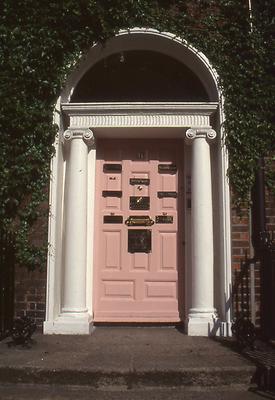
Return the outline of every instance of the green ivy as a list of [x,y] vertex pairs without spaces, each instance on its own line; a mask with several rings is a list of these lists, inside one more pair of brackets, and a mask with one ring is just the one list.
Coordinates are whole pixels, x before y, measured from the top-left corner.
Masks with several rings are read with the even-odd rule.
[[219,83],[225,98],[224,108],[226,119],[224,126],[226,143],[230,159],[228,174],[237,204],[247,201],[257,167],[259,158],[273,154],[275,149],[274,118],[275,90],[274,55],[275,2],[271,0],[253,1],[253,15],[251,21],[248,10],[248,1],[236,0],[68,0],[60,1],[2,0],[0,12],[0,36],[1,40],[0,57],[0,166],[0,222],[2,231],[14,233],[17,262],[30,268],[43,264],[47,247],[32,245],[31,227],[41,212],[39,206],[47,194],[47,187],[50,175],[50,161],[53,154],[53,143],[57,131],[52,122],[53,108],[67,75],[79,59],[79,54],[85,54],[93,42],[103,42],[114,35],[122,28],[147,27],[170,32],[186,40],[207,55],[220,77]]

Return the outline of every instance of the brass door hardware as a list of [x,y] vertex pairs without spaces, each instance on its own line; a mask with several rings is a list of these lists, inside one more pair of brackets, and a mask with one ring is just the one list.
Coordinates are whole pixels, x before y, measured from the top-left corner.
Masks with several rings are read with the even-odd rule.
[[125,222],[126,225],[129,226],[151,226],[154,224],[154,220],[151,219],[150,216],[129,216]]

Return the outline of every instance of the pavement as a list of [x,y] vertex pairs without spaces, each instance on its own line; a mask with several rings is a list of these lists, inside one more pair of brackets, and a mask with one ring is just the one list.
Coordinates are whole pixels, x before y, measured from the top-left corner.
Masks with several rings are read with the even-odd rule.
[[19,384],[52,385],[79,385],[84,388],[86,386],[93,390],[106,390],[116,388],[121,392],[131,390],[141,390],[155,388],[166,390],[174,388],[211,388],[224,387],[229,388],[236,387],[244,389],[253,388],[253,379],[257,370],[256,366],[234,350],[228,341],[222,341],[201,337],[188,337],[180,330],[174,327],[97,327],[90,336],[50,335],[36,334],[30,349],[19,346],[7,347],[8,338],[0,343],[0,385]]

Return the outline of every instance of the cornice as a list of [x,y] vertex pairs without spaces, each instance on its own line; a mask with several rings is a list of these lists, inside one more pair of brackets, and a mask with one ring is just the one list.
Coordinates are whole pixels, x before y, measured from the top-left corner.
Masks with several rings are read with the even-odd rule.
[[210,116],[218,109],[218,103],[181,103],[177,102],[169,103],[140,103],[66,103],[61,105],[62,112],[70,118],[70,127],[88,127],[92,128],[101,127],[194,127],[210,127]]

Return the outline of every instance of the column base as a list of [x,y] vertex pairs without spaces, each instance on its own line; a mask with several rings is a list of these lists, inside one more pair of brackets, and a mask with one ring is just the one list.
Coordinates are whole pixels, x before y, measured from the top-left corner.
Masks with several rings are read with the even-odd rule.
[[189,315],[185,324],[186,330],[187,335],[192,336],[207,336],[205,337],[220,335],[221,325],[221,321],[214,315],[216,314],[211,314],[213,315],[197,316],[195,317],[191,315]]
[[88,335],[92,333],[93,329],[93,323],[92,318],[89,314],[85,313],[85,315],[79,315],[72,313],[62,314],[52,321],[45,321],[43,325],[43,334],[55,334],[78,335]]

